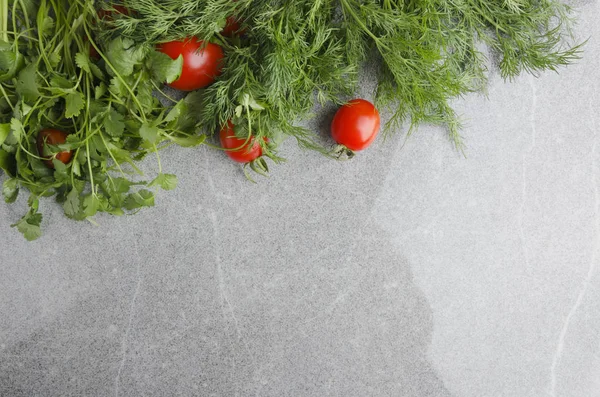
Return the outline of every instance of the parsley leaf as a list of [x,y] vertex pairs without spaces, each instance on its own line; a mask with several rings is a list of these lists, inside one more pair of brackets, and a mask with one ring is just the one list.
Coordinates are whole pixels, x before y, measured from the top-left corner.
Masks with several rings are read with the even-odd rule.
[[152,144],[156,143],[158,140],[161,131],[158,127],[154,126],[151,125],[147,123],[143,123],[140,128],[139,132],[140,136],[141,137],[148,142]]
[[32,241],[37,239],[42,235],[40,226],[42,219],[42,215],[32,208],[26,215],[21,218],[21,220],[10,226],[16,227],[19,232],[21,232],[28,241]]
[[183,56],[181,55],[174,60],[164,53],[157,51],[152,51],[148,59],[148,65],[157,81],[160,81],[170,83],[178,79],[181,74],[183,66]]
[[164,190],[173,190],[177,187],[178,181],[176,175],[170,174],[166,174],[160,173],[154,180],[148,184],[148,187],[159,186]]
[[91,73],[90,62],[88,55],[80,52],[81,53],[77,53],[75,57],[75,61],[78,67],[82,69],[88,73]]
[[85,105],[85,98],[81,92],[75,92],[68,94],[65,98],[66,103],[65,116],[67,118],[73,118],[74,116],[78,116]]
[[37,74],[35,64],[32,63],[26,66],[18,75],[16,83],[16,91],[26,102],[33,103],[39,98],[40,94],[38,87],[37,80]]
[[155,203],[154,199],[155,199],[154,193],[145,189],[139,191],[128,195],[124,203],[124,207],[129,210],[138,209],[144,207],[152,207]]
[[70,218],[75,218],[73,219],[79,218],[82,210],[82,204],[80,198],[80,193],[76,188],[72,188],[70,192],[67,194],[65,203],[63,205],[65,214]]
[[140,64],[145,56],[145,48],[141,47],[135,46],[133,41],[128,39],[117,38],[109,43],[107,54],[108,61],[116,71],[109,70],[113,75],[115,72],[124,77],[130,76],[134,72],[134,67]]
[[107,133],[113,137],[119,137],[123,134],[125,127],[125,123],[123,122],[124,118],[122,114],[118,112],[111,108],[107,113],[104,119],[104,128]]
[[18,183],[17,179],[13,178],[5,180],[3,184],[3,188],[2,192],[4,197],[5,202],[10,203],[15,202],[18,195],[19,190]]
[[5,123],[7,124],[0,124],[0,145],[2,145],[10,133],[11,129],[11,124]]

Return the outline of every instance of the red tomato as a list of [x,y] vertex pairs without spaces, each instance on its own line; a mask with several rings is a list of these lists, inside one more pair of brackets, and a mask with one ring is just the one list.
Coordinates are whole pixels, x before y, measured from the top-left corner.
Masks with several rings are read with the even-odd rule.
[[222,147],[229,150],[224,151],[230,158],[237,162],[244,163],[250,162],[262,156],[262,149],[258,141],[253,136],[249,141],[245,138],[239,138],[235,136],[234,127],[232,122],[228,121],[227,125],[222,128],[220,132],[220,139]]
[[334,117],[331,127],[331,133],[334,140],[338,143],[354,151],[359,151],[368,147],[375,140],[380,128],[380,116],[376,108],[371,102],[361,99],[354,99],[341,107]]
[[[39,132],[37,139],[37,147],[39,156],[44,158],[44,164],[50,168],[54,168],[54,164],[52,162],[52,157],[45,157],[45,152],[44,150],[45,144],[52,145],[65,144],[68,134],[60,130],[54,129],[44,129]],[[57,154],[53,157],[65,164],[69,163],[72,157],[72,151],[65,151],[57,153]]]
[[114,5],[111,7],[113,8],[108,10],[102,9],[98,11],[98,15],[99,19],[103,19],[112,20],[112,17],[115,13],[125,15],[130,15],[130,10],[126,7],[118,5]]
[[241,25],[240,22],[237,17],[233,16],[229,16],[226,20],[226,24],[224,28],[221,32],[222,35],[228,37],[232,37],[236,35],[242,35],[245,33],[245,29],[241,29]]
[[222,69],[222,60],[224,56],[221,46],[211,43],[206,43],[193,37],[180,41],[174,41],[158,45],[158,50],[164,53],[173,59],[177,59],[181,55],[183,55],[183,67],[181,75],[178,79],[169,85],[173,88],[185,91],[191,91],[205,87],[213,83],[220,74]]
[[[107,10],[105,9],[101,9],[97,11],[98,18],[101,20],[105,20],[106,23],[113,20],[113,14],[131,15],[131,11],[127,8],[123,6],[118,5],[114,5],[111,9]],[[89,43],[89,55],[91,59],[98,60],[100,59],[100,55],[96,49]],[[86,36],[84,39],[87,43],[88,40]]]
[[[94,46],[90,43],[89,46],[89,57],[94,60],[98,60],[100,59],[100,55],[99,53]],[[89,42],[88,38],[86,36],[84,39],[85,42]]]

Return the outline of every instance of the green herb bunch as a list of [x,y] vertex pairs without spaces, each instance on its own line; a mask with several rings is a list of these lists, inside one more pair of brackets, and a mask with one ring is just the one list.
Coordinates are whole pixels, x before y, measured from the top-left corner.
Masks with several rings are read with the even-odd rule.
[[[378,107],[390,109],[393,115],[388,131],[399,131],[406,122],[411,130],[423,122],[446,126],[454,143],[461,148],[458,117],[448,101],[461,95],[485,88],[488,61],[482,51],[487,47],[496,58],[503,78],[510,79],[524,71],[536,73],[570,63],[578,57],[580,46],[568,45],[572,20],[570,7],[555,0],[223,0],[129,0],[124,3],[136,11],[131,17],[117,20],[118,32],[140,43],[152,43],[196,36],[202,39],[215,41],[224,46],[226,53],[224,74],[213,86],[194,94],[201,103],[198,123],[212,132],[230,119],[244,117],[235,124],[249,125],[255,135],[275,138],[280,134],[297,138],[302,146],[323,150],[315,141],[315,133],[296,127],[296,121],[310,116],[315,104],[332,101],[336,103],[357,90],[360,75],[366,62],[377,65],[377,89],[375,95]],[[227,38],[219,34],[229,16],[234,16],[241,22],[245,33],[241,37]],[[261,105],[253,109],[244,106],[248,99]]]
[[[204,138],[195,134],[195,121],[179,116],[186,111],[186,101],[181,101],[168,109],[164,108],[153,94],[166,81],[171,81],[179,76],[182,59],[173,60],[146,45],[136,45],[129,39],[115,38],[100,46],[95,31],[111,29],[112,21],[100,21],[94,1],[46,0],[1,0],[0,15],[3,25],[0,46],[0,166],[9,177],[3,182],[3,194],[6,202],[15,202],[20,189],[25,188],[30,192],[28,213],[15,225],[29,241],[40,237],[42,216],[39,210],[39,198],[53,196],[63,205],[66,216],[78,220],[88,219],[100,211],[118,215],[154,204],[154,186],[169,190],[176,187],[177,177],[162,172],[158,150],[172,143],[188,146],[200,145]],[[39,131],[46,128],[58,129],[69,134],[66,143],[49,147],[50,153],[72,150],[73,158],[67,165],[53,158],[53,169],[45,165],[36,147],[36,141]],[[150,153],[157,153],[158,171],[151,181],[141,181],[141,172],[135,163]],[[97,59],[91,59],[89,54],[95,52]]]
[[[449,103],[453,98],[485,88],[489,61],[483,53],[491,53],[504,78],[510,79],[525,71],[534,74],[569,64],[578,58],[582,46],[571,44],[572,11],[558,0],[141,0],[112,1],[72,0],[0,0],[0,166],[7,175],[2,186],[5,201],[14,203],[21,188],[29,191],[29,211],[15,226],[30,241],[40,236],[39,198],[53,196],[63,205],[66,216],[77,220],[90,219],[98,212],[120,215],[154,205],[154,189],[174,189],[177,177],[163,172],[158,152],[171,143],[187,147],[203,144],[205,138],[232,120],[240,138],[254,135],[268,157],[278,161],[277,146],[284,138],[294,137],[302,147],[329,154],[316,133],[299,126],[301,120],[312,117],[316,104],[342,103],[357,91],[362,72],[376,70],[376,105],[392,113],[388,131],[412,130],[423,122],[446,126],[456,147],[462,148],[459,119]],[[225,52],[222,72],[214,84],[188,94],[183,100],[173,100],[161,91],[164,83],[174,82],[182,72],[183,58],[172,59],[156,50],[156,44],[193,37],[217,43]],[[65,143],[44,146],[44,153],[37,152],[38,133],[47,127],[68,133]],[[157,156],[156,173],[146,179],[136,163],[150,154]],[[222,32],[228,18],[233,17],[242,24],[238,35],[225,36]],[[55,158],[47,168],[48,155],[71,150],[73,159],[65,164]],[[116,7],[127,7],[128,13],[120,13]],[[267,168],[261,159],[259,171]]]

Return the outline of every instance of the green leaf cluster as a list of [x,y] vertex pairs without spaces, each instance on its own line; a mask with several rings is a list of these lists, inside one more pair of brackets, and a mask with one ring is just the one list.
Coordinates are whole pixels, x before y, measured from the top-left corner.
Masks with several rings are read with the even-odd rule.
[[[573,21],[570,7],[556,0],[197,0],[129,0],[125,4],[137,12],[116,21],[119,33],[144,44],[193,36],[218,42],[226,49],[225,72],[215,84],[198,94],[201,101],[198,122],[211,131],[240,114],[239,107],[247,97],[260,104],[262,109],[245,114],[243,124],[249,124],[255,134],[272,138],[279,134],[296,137],[303,146],[318,149],[313,132],[297,128],[294,124],[297,120],[310,117],[315,104],[332,101],[338,103],[357,91],[360,75],[374,68],[364,68],[365,64],[374,65],[378,83],[375,94],[377,106],[391,110],[391,132],[409,124],[409,132],[422,123],[432,123],[446,126],[454,143],[460,148],[459,119],[450,104],[452,99],[485,87],[489,62],[484,53],[489,48],[504,78],[510,79],[525,71],[535,74],[545,70],[554,70],[577,59],[581,46],[568,44]],[[246,33],[241,37],[227,38],[219,34],[227,17],[233,15],[242,23]]]
[[[159,150],[173,144],[188,147],[204,144],[205,133],[213,133],[231,120],[239,137],[255,136],[267,156],[278,162],[277,146],[284,138],[294,137],[302,147],[331,155],[315,132],[298,126],[299,121],[312,117],[316,104],[342,103],[357,92],[362,73],[374,73],[376,106],[391,111],[390,131],[398,131],[407,126],[409,132],[424,122],[447,126],[452,141],[460,148],[459,120],[450,103],[456,97],[485,88],[489,64],[496,64],[504,78],[510,79],[525,71],[534,74],[568,64],[579,58],[581,46],[570,43],[573,22],[570,8],[558,0],[141,0],[112,1],[76,0],[0,0],[0,168],[6,173],[2,188],[5,202],[14,202],[23,188],[30,192],[28,213],[14,225],[29,241],[40,237],[42,220],[39,210],[40,197],[53,197],[64,206],[65,216],[77,220],[89,219],[100,212],[121,215],[154,205],[155,189],[173,190],[178,178],[162,171]],[[220,44],[225,54],[222,73],[213,85],[188,94],[183,100],[174,100],[162,92],[163,83],[174,82],[182,72],[183,57],[174,60],[155,50],[157,43],[193,37]],[[66,143],[44,146],[42,159],[36,145],[38,132],[49,127],[69,133]],[[149,155],[156,155],[158,169],[148,182],[137,163]],[[241,21],[243,34],[228,38],[221,34],[228,16]],[[54,158],[50,169],[43,163],[46,156],[69,150],[73,159],[66,165]],[[261,175],[269,170],[263,157],[248,166]],[[129,8],[129,15],[116,12],[115,5]],[[98,16],[98,9],[109,10],[103,19]]]
[[[0,2],[0,16],[5,26],[0,48],[0,167],[7,174],[2,191],[6,202],[14,202],[24,187],[29,193],[29,211],[15,226],[29,241],[39,237],[42,218],[39,208],[39,198],[52,196],[63,205],[65,216],[77,220],[89,219],[99,212],[120,215],[154,205],[154,189],[173,190],[178,182],[174,175],[163,173],[158,152],[171,144],[183,142],[190,146],[201,144],[205,137],[196,134],[196,123],[185,116],[189,102],[182,100],[169,107],[163,106],[158,99],[163,81],[173,81],[181,73],[182,59],[173,60],[155,51],[153,46],[136,43],[130,39],[119,37],[103,42],[97,33],[101,26],[95,3],[91,1],[42,0],[36,1]],[[44,165],[36,144],[38,133],[43,129],[56,129],[69,133],[66,142],[59,145],[46,145],[43,156],[69,150],[73,152],[72,159],[67,165],[53,158],[53,170]],[[146,182],[136,163],[149,154],[157,155],[158,170],[152,181]],[[92,47],[100,56],[90,57]],[[173,112],[183,116],[174,118]]]

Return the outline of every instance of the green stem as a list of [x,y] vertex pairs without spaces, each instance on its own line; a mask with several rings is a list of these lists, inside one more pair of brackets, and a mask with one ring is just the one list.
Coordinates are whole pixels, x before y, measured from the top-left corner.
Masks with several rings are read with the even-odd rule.
[[3,85],[1,83],[0,86],[0,90],[2,93],[8,104],[14,112],[15,108],[14,105],[13,105],[8,96],[5,90]]
[[[100,55],[105,61],[106,65],[111,69],[115,76],[125,87],[131,96],[134,102],[137,106],[140,111],[143,121],[147,122],[146,114],[143,107],[137,98],[136,94],[133,91],[129,84],[127,84],[123,78],[109,61],[106,56],[103,52],[94,42],[95,41],[90,41],[93,47],[97,50]],[[84,23],[84,29],[89,38],[91,35],[86,25]]]
[[8,27],[9,15],[8,0],[0,0],[0,16],[2,24],[2,40],[7,43],[8,43],[9,40],[8,35]]
[[353,7],[349,4],[347,0],[341,0],[343,10],[349,14],[355,21],[374,41],[378,46],[380,45],[384,48],[389,50],[389,47],[382,42],[380,38],[375,35],[365,24],[361,18],[357,15]]
[[94,181],[90,155],[89,148],[89,141],[86,141],[86,151],[87,161],[89,173],[90,180],[92,193],[96,194],[95,193],[95,186]]

